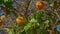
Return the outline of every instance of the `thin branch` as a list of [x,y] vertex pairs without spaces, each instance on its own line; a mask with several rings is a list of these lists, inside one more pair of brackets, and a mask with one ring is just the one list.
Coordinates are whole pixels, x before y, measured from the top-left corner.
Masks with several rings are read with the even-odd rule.
[[14,1],[18,6],[22,6],[15,0]]
[[30,6],[30,2],[33,0],[30,0],[28,4],[28,7],[26,7],[26,11],[24,15],[25,15],[26,19],[28,20],[27,16],[28,18],[28,15],[27,14],[29,6]]

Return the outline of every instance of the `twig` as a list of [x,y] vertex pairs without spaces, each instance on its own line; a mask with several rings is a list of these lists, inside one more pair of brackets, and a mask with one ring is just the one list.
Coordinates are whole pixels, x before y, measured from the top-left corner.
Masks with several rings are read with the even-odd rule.
[[25,16],[28,21],[28,17],[27,19],[28,15],[27,12],[28,14],[28,9],[30,5],[30,2],[33,0],[30,0],[28,4],[28,7],[26,7],[26,11],[24,15],[25,15]]
[[22,6],[15,0],[14,1],[18,6]]

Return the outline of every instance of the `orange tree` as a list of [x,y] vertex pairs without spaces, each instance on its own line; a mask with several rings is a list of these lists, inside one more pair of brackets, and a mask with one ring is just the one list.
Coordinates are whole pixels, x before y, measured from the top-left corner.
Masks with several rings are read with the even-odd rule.
[[[59,26],[60,17],[59,14],[60,14],[59,12],[60,6],[59,3],[60,3],[60,0],[18,0],[18,1],[17,0],[0,0],[0,11],[2,11],[3,9],[4,15],[5,16],[4,19],[2,19],[2,16],[0,17],[2,22],[3,21],[2,23],[0,23],[0,24],[3,24],[4,23],[5,24],[5,22],[3,20],[5,19],[5,20],[7,20],[8,23],[10,24],[8,26],[4,27],[4,30],[6,30],[6,32],[8,32],[7,34],[59,34],[60,32],[58,30],[59,30],[59,27],[56,26]],[[15,3],[17,8],[14,8],[13,5]],[[14,20],[9,20],[9,19],[14,19]],[[12,18],[8,18],[8,17],[12,17]],[[14,21],[14,23],[11,23],[12,22]],[[5,19],[5,18],[8,18],[8,19]],[[8,20],[9,20],[9,21]],[[15,21],[14,20],[15,20]],[[10,22],[10,23],[9,22]],[[7,24],[7,23],[6,23]],[[3,26],[2,27],[3,27]],[[57,28],[56,28],[57,27]]]

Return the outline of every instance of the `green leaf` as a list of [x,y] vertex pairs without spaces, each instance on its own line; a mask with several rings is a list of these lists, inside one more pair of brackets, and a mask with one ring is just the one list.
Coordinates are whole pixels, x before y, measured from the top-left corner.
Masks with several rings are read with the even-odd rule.
[[30,21],[33,17],[34,19],[34,17],[30,15],[29,17],[28,15],[28,17]]
[[40,22],[41,19],[43,15],[38,13],[37,14],[36,12],[35,17],[38,22]]
[[6,30],[8,34],[14,34],[13,29],[8,29]]
[[38,29],[40,28],[40,25],[37,21],[35,24],[35,27],[33,28]]
[[6,7],[7,8],[11,8],[12,4],[13,4],[12,0],[6,0],[8,1],[5,0],[4,3],[4,4]]
[[26,22],[26,20],[21,20],[21,22]]
[[36,14],[36,19],[40,19],[41,18],[41,14],[36,13],[38,14]]
[[31,28],[31,27],[33,23],[31,22],[29,22],[24,28],[25,32],[26,31],[30,28]]
[[49,26],[49,20],[47,20],[43,23],[47,26]]
[[3,2],[3,0],[0,0],[0,6]]
[[49,20],[47,20],[43,23],[48,24],[49,22]]
[[35,12],[34,15],[34,16],[37,20],[38,22],[40,20],[43,15],[43,14],[40,13],[43,12],[39,10]]
[[8,2],[8,0],[4,0],[4,2]]
[[36,26],[39,26],[41,24],[37,23],[36,22]]
[[9,29],[9,34],[13,34],[13,29],[11,29],[10,31]]

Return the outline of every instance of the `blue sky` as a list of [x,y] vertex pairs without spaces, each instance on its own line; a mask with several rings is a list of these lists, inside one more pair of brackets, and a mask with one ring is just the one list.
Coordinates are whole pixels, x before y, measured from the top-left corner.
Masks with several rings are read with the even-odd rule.
[[0,16],[3,14],[5,13],[2,11],[0,11]]

